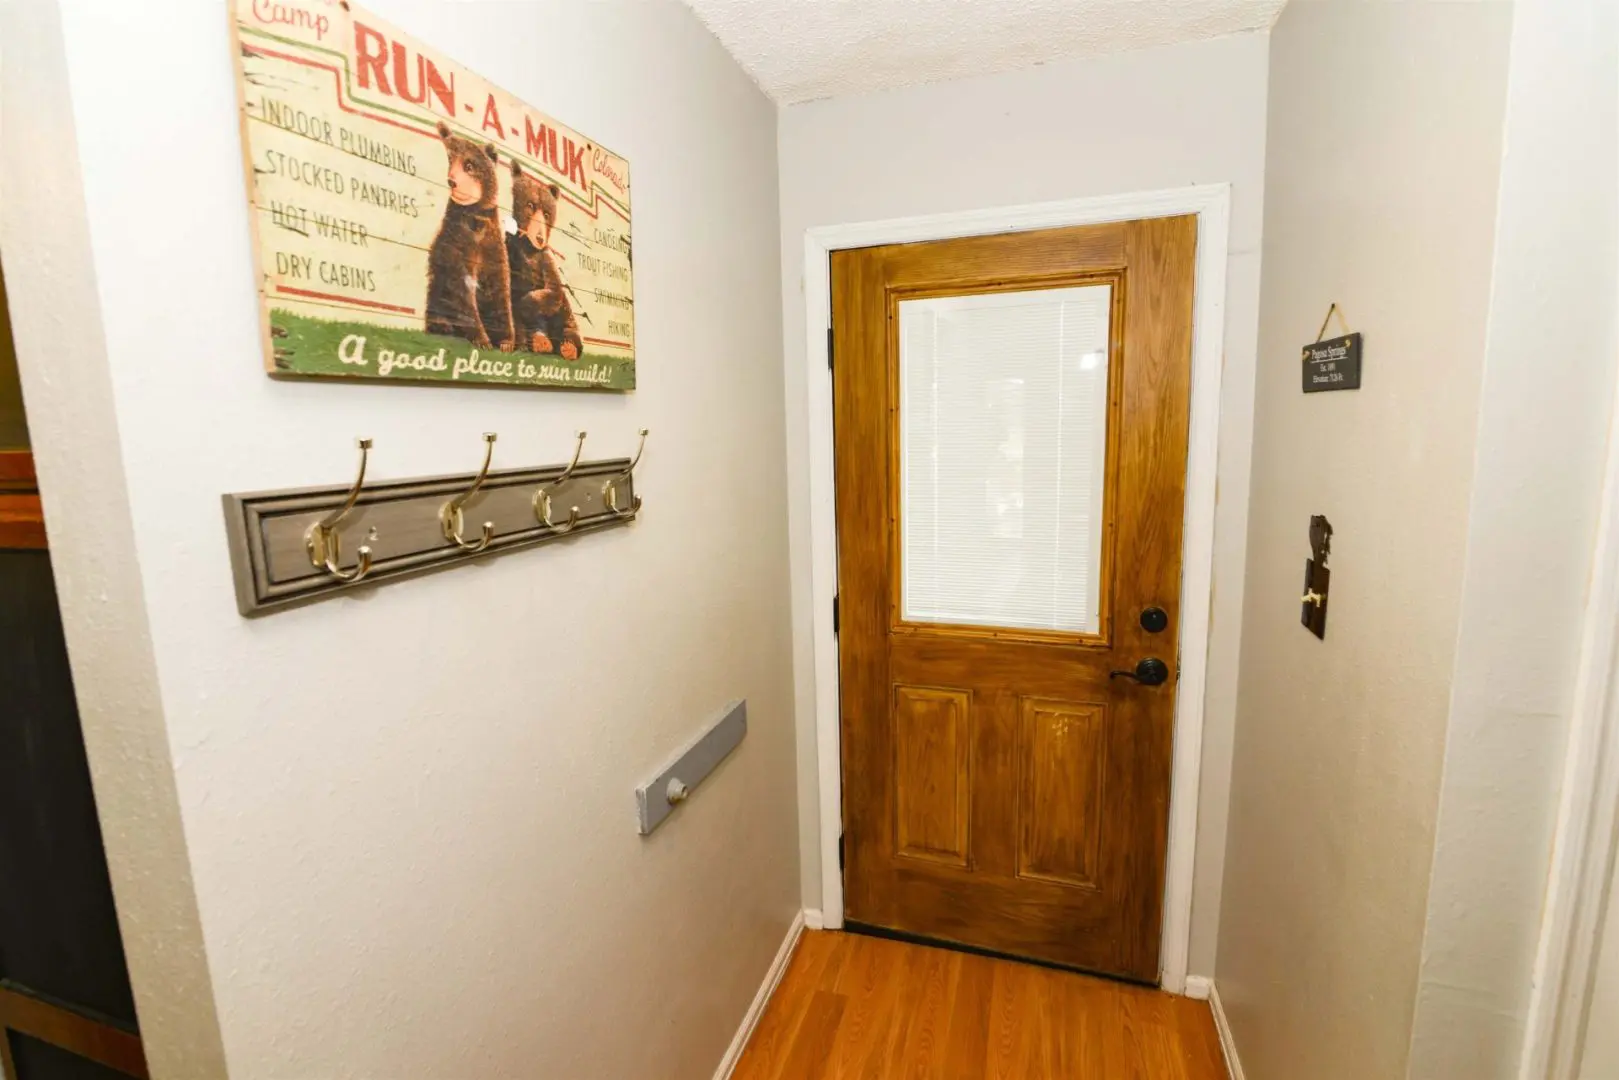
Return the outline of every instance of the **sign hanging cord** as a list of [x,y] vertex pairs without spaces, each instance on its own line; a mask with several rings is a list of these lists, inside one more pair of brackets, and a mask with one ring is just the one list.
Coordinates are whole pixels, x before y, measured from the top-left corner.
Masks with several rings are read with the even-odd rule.
[[1334,314],[1338,316],[1341,327],[1347,336],[1350,332],[1344,313],[1334,301],[1330,306],[1319,331],[1316,341],[1320,342],[1323,338],[1326,330]]

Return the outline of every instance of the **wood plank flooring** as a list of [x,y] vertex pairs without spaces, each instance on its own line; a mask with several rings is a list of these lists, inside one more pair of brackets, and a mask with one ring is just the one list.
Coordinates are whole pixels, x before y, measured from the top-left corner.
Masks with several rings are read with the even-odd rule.
[[1101,979],[1002,960],[845,933],[805,931],[790,966],[733,1073],[733,1080],[882,1080],[902,1077],[980,1080],[1226,1080],[1227,1075],[1208,1003]]

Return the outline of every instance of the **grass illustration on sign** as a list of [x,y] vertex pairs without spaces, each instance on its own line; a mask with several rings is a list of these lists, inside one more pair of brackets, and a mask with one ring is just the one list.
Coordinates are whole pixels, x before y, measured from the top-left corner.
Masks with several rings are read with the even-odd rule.
[[628,165],[624,160],[350,4],[319,0],[234,0],[238,83],[262,310],[266,369],[276,375],[630,390],[635,384]]

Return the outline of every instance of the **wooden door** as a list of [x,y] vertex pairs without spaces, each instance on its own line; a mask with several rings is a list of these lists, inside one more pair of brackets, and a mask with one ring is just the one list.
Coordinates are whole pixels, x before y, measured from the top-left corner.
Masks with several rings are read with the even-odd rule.
[[836,252],[832,264],[846,918],[865,925],[1152,982],[1157,980],[1170,779],[1187,430],[1196,220],[1179,217]]

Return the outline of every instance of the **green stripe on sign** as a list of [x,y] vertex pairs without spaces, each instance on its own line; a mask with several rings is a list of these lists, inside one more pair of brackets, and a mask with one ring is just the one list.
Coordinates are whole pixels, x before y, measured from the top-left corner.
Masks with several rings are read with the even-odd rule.
[[587,352],[570,362],[557,355],[476,348],[463,339],[431,334],[415,329],[384,326],[353,320],[326,320],[274,309],[270,310],[271,340],[277,374],[399,380],[452,384],[486,384],[569,389],[632,390],[635,386],[635,361],[631,358]]

